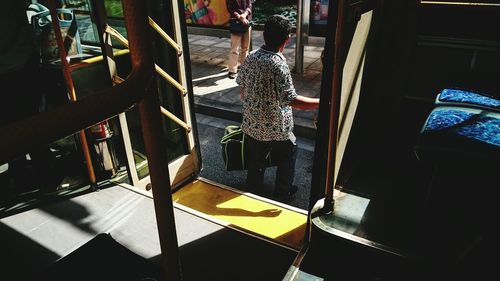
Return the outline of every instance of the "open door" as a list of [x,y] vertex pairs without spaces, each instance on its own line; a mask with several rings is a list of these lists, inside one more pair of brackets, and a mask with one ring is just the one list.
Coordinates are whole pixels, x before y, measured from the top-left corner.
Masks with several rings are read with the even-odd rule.
[[[161,105],[163,132],[166,137],[171,185],[173,188],[197,174],[201,168],[198,140],[196,136],[195,119],[193,108],[192,90],[189,63],[189,51],[187,43],[187,34],[184,24],[184,16],[176,2],[163,5],[163,1],[149,1],[149,22],[154,48],[153,55],[156,73],[151,91],[159,94]],[[84,4],[74,9],[77,19],[78,26],[84,46],[90,49],[100,49],[105,58],[104,62],[107,66],[111,83],[120,83],[128,74],[130,70],[130,62],[127,36],[123,18],[123,10],[121,4],[115,1],[100,1],[86,0]],[[146,190],[150,190],[150,182],[148,162],[142,133],[143,129],[137,107],[133,107],[114,118],[111,123],[111,128],[115,133],[119,149],[114,148],[118,164],[118,173],[110,180],[116,183],[127,184]]]

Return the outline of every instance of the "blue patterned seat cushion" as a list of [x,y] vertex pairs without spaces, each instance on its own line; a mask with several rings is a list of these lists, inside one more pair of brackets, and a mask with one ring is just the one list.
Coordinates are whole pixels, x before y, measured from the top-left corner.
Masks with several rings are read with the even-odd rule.
[[500,110],[500,100],[494,97],[485,94],[457,89],[452,89],[446,88],[441,91],[437,96],[436,101],[436,105],[448,105],[465,106],[469,106],[483,108],[496,111]]
[[450,157],[450,159],[467,157],[474,157],[499,161],[500,159],[500,114],[496,112],[470,108],[446,106],[441,106],[435,108],[429,115],[420,133],[416,148],[416,153],[419,158],[423,158]]

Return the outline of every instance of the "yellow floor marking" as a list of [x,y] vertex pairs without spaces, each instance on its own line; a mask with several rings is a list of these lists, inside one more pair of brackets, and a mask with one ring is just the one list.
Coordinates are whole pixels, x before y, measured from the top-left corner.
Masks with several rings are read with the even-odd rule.
[[237,227],[272,239],[278,242],[296,249],[300,248],[302,244],[307,216],[303,214],[266,202],[226,189],[211,184],[200,180],[195,180],[182,188],[173,194],[173,200],[177,203],[214,217]]

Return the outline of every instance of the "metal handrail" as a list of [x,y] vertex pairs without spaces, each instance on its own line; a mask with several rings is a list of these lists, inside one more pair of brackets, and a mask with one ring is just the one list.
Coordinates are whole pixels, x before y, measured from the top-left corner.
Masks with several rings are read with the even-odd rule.
[[148,19],[150,26],[168,42],[172,47],[176,49],[178,57],[182,55],[182,49],[166,32],[150,17],[148,17]]
[[[64,44],[64,40],[58,20],[53,20],[52,25],[56,39],[60,58],[61,62],[64,80],[66,84],[66,88],[69,93],[69,97],[71,102],[75,102],[77,99],[76,92],[73,79],[72,80],[71,69],[68,60],[66,60],[67,54]],[[89,180],[91,184],[96,185],[96,178],[88,145],[87,138],[86,134],[84,129],[79,131],[79,138],[81,145],[84,158],[88,174]],[[58,19],[58,17],[54,0],[49,0],[48,2],[50,10],[51,17],[54,19]]]
[[337,149],[339,128],[339,119],[342,78],[342,71],[344,63],[344,59],[342,55],[343,51],[343,44],[345,29],[345,0],[340,0],[338,3],[338,7],[337,26],[335,36],[334,68],[332,77],[333,83],[332,96],[330,106],[329,131],[328,144],[328,159],[326,169],[325,194],[325,202],[322,211],[326,213],[333,211],[334,207],[334,196],[335,174],[335,165],[340,165],[340,163],[335,163]]
[[[155,69],[157,72],[159,74],[174,86],[181,91],[184,96],[187,92],[187,89],[179,83],[160,67],[159,66],[155,64]],[[128,48],[128,40],[123,36],[116,30],[110,26],[108,25],[107,24],[105,31],[119,41]]]
[[186,123],[180,119],[172,113],[166,109],[164,107],[160,106],[160,110],[162,114],[170,119],[180,126],[184,128],[188,133],[191,132],[192,128]]
[[[184,96],[187,92],[187,89],[179,83],[173,78],[165,71],[159,66],[155,63],[155,69],[157,73],[181,91]],[[187,123],[178,118],[172,113],[160,105],[160,107],[162,114],[170,119],[182,127],[189,133],[193,129]],[[113,36],[124,45],[128,48],[128,40],[124,37],[116,30],[107,24],[105,31],[109,34]],[[156,27],[159,28],[161,27]]]

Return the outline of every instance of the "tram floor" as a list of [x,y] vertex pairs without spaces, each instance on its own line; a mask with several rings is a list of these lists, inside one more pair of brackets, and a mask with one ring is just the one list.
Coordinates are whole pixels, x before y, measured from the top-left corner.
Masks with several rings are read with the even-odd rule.
[[[115,241],[156,266],[160,265],[161,259],[157,225],[152,198],[119,186],[112,186],[93,192],[88,192],[63,201],[49,203],[30,210],[4,217],[0,221],[0,233],[5,247],[1,253],[2,267],[2,276],[7,280],[25,280],[33,276],[38,276],[50,266],[69,254],[74,253],[100,233],[108,233]],[[297,253],[295,251],[204,219],[175,207],[174,211],[183,280],[281,280]],[[95,271],[95,280],[103,280],[96,270],[101,268],[126,270],[122,266],[114,267],[120,258],[114,257],[104,261],[98,257],[103,249],[86,251],[87,258],[81,259],[76,271],[66,278],[79,281],[78,276],[87,276]]]
[[303,210],[255,195],[249,193],[245,193],[207,180],[200,178],[188,184],[173,194],[173,200],[179,207],[184,206],[187,211],[199,213],[202,216],[206,216],[210,219],[231,227],[294,249],[298,251],[302,246],[304,237],[307,218],[307,213]]

